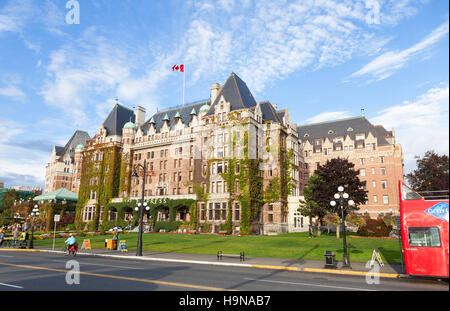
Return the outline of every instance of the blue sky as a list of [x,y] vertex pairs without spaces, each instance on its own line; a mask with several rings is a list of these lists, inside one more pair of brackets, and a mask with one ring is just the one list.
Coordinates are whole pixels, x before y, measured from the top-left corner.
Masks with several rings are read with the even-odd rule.
[[172,72],[171,66],[183,63],[186,67],[186,102],[208,98],[212,82],[223,83],[233,70],[245,81],[258,101],[268,100],[282,108],[288,107],[295,123],[302,124],[360,115],[362,107],[369,121],[395,130],[397,141],[402,144],[405,161],[405,174],[415,167],[414,156],[431,149],[448,155],[449,15],[448,2],[439,0],[277,1],[230,0],[210,1],[78,0],[80,24],[67,24],[66,17],[72,7],[66,8],[67,0],[0,0],[0,180],[6,181],[6,185],[44,185],[45,169],[53,145],[64,145],[76,129],[83,129],[93,135],[113,106],[116,95],[122,104],[131,108],[139,104],[147,108],[147,118],[157,109],[182,104],[182,74]]

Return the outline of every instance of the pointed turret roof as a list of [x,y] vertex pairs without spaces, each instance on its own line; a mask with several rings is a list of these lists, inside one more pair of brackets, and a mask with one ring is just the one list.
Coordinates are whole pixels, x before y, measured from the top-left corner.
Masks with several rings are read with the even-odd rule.
[[229,77],[225,83],[221,88],[218,93],[209,111],[206,116],[214,114],[214,106],[217,105],[221,97],[223,96],[227,102],[230,102],[230,111],[239,110],[245,108],[255,107],[257,103],[246,84],[242,79],[233,72],[232,72]]
[[108,116],[105,120],[103,125],[107,131],[107,136],[114,135],[122,135],[122,130],[124,126],[127,122],[135,122],[135,118],[134,111],[130,109],[119,104],[115,104],[114,108],[113,108]]
[[196,110],[195,112],[195,108],[193,108],[190,114],[191,115],[197,115]]

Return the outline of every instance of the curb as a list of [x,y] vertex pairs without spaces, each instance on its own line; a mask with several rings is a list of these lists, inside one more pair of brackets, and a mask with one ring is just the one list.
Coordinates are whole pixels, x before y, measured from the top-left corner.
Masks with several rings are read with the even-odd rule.
[[[240,267],[264,269],[281,270],[305,272],[335,274],[346,275],[361,276],[374,275],[374,272],[355,271],[331,269],[309,268],[303,268],[280,266],[253,264],[231,263],[220,262],[202,261],[178,259],[160,258],[153,258],[137,256],[128,256],[107,254],[85,253],[78,252],[79,255],[88,255],[102,257],[106,257],[124,259],[131,259],[149,261],[157,261],[164,262],[198,264],[218,266],[227,266]],[[13,251],[36,252],[59,253],[65,253],[61,251],[51,250],[25,249],[0,249],[0,251]],[[388,278],[401,278],[405,275],[392,273],[377,273],[377,276]]]

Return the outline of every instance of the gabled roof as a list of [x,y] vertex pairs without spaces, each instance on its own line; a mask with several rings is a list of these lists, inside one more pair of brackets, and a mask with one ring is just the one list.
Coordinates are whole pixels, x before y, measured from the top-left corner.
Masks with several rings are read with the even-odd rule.
[[[328,138],[331,140],[336,137],[345,136],[343,137],[350,136],[351,139],[355,139],[356,134],[364,133],[366,137],[370,133],[377,138],[377,145],[386,145],[390,144],[386,140],[365,117],[360,116],[356,117],[343,119],[311,124],[299,126],[296,128],[300,139],[303,141],[308,140],[312,145],[315,139],[324,138]],[[348,131],[349,127],[353,129],[352,131]],[[307,137],[304,136],[308,133]]]
[[233,71],[219,91],[216,98],[211,106],[211,108],[205,116],[214,115],[214,108],[218,103],[221,97],[224,96],[225,100],[230,103],[230,111],[238,110],[251,107],[256,106],[257,103],[244,81],[239,78]]
[[73,153],[77,145],[81,144],[86,145],[86,141],[90,139],[90,137],[88,133],[84,131],[78,130],[73,134],[73,135],[64,148],[64,152],[65,154],[68,150],[71,153]]
[[103,124],[107,132],[107,136],[113,135],[117,135],[122,136],[122,130],[124,126],[127,122],[131,122],[135,123],[135,116],[133,110],[130,109],[119,104],[116,104],[108,116],[105,120]]
[[62,157],[68,153],[69,153],[71,158],[73,158],[76,147],[80,144],[86,145],[86,141],[90,139],[90,137],[88,133],[84,131],[78,130],[77,130],[72,136],[69,140],[64,147],[59,146],[55,146],[56,155],[59,157]]
[[283,120],[285,113],[285,109],[283,110],[277,111],[277,114],[281,121],[282,120]]
[[150,126],[151,121],[153,121],[155,125],[156,130],[158,133],[163,125],[163,120],[167,114],[169,121],[169,125],[172,129],[176,121],[175,115],[179,114],[181,120],[185,125],[189,126],[191,119],[191,113],[194,108],[197,112],[203,105],[211,103],[209,100],[204,100],[197,103],[178,107],[172,109],[164,110],[160,111],[155,114],[147,121],[141,126],[144,135],[146,135]]
[[64,152],[65,148],[60,146],[55,146],[56,157],[57,156],[62,156],[60,155],[64,154]]
[[268,101],[264,101],[259,103],[262,114],[263,121],[270,121],[280,123],[282,123],[282,121],[279,117],[276,110],[274,108],[272,104]]

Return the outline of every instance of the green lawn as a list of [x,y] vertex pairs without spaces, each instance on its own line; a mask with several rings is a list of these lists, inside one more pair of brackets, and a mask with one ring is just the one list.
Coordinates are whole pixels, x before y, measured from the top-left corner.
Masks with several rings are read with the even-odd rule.
[[[308,238],[308,233],[292,233],[274,236],[231,236],[178,234],[166,233],[143,234],[143,251],[188,253],[195,254],[216,254],[218,250],[228,253],[237,253],[244,251],[246,257],[266,257],[305,260],[324,260],[324,254],[327,249],[335,252],[337,260],[342,260],[343,244],[342,239],[336,239],[335,235],[328,235],[323,233],[321,237]],[[398,240],[391,239],[357,238],[346,237],[351,261],[358,262],[366,262],[370,260],[374,249],[378,249],[384,262],[390,264],[401,264]],[[76,237],[81,247],[83,239],[90,239],[92,248],[104,249],[104,239],[111,239],[113,235],[90,237]],[[137,233],[120,234],[119,240],[127,240],[128,251],[136,250],[137,238]],[[53,239],[35,241],[36,246],[52,247]],[[63,247],[65,239],[56,239],[55,248],[59,249]]]

